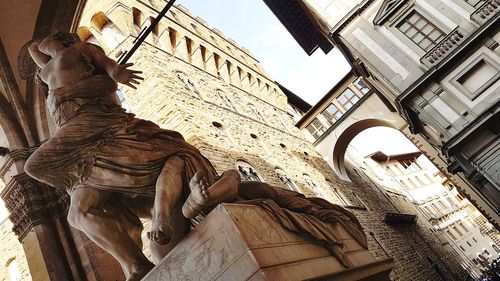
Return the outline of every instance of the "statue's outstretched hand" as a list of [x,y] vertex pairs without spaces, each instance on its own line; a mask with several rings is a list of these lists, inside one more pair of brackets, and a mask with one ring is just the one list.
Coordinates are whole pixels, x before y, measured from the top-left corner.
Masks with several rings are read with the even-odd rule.
[[140,83],[139,80],[143,80],[142,76],[137,75],[143,72],[141,71],[133,70],[127,68],[133,65],[133,63],[125,63],[127,64],[120,65],[116,65],[114,69],[112,70],[110,74],[111,78],[117,82],[124,84],[134,89],[136,89],[136,85]]

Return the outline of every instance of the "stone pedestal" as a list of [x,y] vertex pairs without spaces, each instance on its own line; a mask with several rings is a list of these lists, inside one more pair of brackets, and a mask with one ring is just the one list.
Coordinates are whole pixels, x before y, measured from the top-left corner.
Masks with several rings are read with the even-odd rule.
[[353,264],[354,268],[346,268],[325,248],[316,242],[286,230],[269,216],[264,210],[257,206],[238,204],[221,204],[208,215],[203,222],[199,225],[170,252],[148,275],[144,277],[143,281],[176,280],[306,280],[310,279],[319,280],[389,280],[388,276],[393,266],[392,259],[376,261],[372,254],[360,246],[341,226],[337,226],[338,235],[343,240],[347,257]]

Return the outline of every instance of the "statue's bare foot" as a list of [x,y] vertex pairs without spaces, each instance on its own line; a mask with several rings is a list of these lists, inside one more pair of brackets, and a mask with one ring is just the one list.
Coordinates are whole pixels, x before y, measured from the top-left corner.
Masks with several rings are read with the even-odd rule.
[[154,266],[154,264],[152,263],[147,263],[149,264],[139,266],[128,274],[126,281],[140,281]]
[[202,173],[198,172],[193,176],[190,182],[190,186],[191,192],[182,208],[183,215],[189,219],[193,218],[200,213],[201,210],[205,210],[208,207],[224,202],[233,202],[237,195],[240,178],[239,173],[235,170],[231,170],[224,172],[217,181],[209,187]]
[[201,172],[197,172],[190,181],[190,186],[191,192],[183,206],[182,211],[184,216],[190,219],[195,217],[205,207],[209,205],[214,201],[210,197],[208,185],[203,176]]
[[172,235],[172,229],[170,217],[166,215],[155,215],[152,221],[152,230],[147,233],[148,238],[152,241],[160,245],[165,245],[169,243]]

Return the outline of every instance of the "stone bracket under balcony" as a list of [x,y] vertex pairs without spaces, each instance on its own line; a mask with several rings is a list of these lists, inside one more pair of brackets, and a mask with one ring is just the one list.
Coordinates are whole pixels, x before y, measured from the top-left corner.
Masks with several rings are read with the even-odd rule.
[[465,37],[463,32],[457,27],[452,31],[421,58],[421,63],[427,66],[431,67],[435,65],[441,61],[447,56],[455,49],[461,44]]
[[488,0],[475,11],[471,14],[470,19],[480,24],[482,24],[497,14],[500,10],[500,0]]
[[413,224],[417,221],[416,215],[411,214],[395,213],[389,212],[385,214],[384,218],[384,222],[388,223],[386,224],[399,225]]

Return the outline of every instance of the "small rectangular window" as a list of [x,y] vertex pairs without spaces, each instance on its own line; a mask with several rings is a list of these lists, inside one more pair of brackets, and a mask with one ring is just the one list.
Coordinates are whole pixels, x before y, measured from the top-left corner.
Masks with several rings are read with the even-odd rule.
[[337,99],[341,106],[346,110],[350,109],[358,100],[359,102],[359,97],[350,89],[346,89]]
[[364,94],[368,93],[370,90],[369,86],[366,84],[362,78],[357,78],[354,82],[354,86],[361,92]]
[[343,114],[340,110],[340,109],[335,106],[334,104],[331,104],[321,113],[326,119],[331,124],[335,123]]
[[306,128],[311,134],[315,139],[318,139],[325,131],[326,133],[326,129],[321,123],[318,119],[314,119]]
[[468,70],[460,77],[456,80],[463,88],[468,96],[473,100],[500,78],[500,71],[492,64],[485,59],[481,59],[473,66]]

